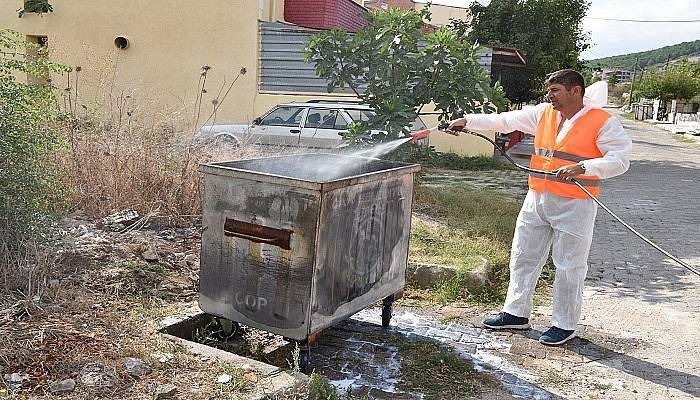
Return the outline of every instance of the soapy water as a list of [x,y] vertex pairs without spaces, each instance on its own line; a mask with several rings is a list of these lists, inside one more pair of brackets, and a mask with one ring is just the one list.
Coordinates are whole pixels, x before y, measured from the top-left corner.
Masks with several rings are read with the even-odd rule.
[[389,153],[397,148],[401,145],[411,140],[411,137],[407,137],[383,143],[367,149],[363,149],[354,151],[346,154],[342,153],[340,154],[352,157],[380,158],[379,157]]
[[[390,332],[402,335],[409,340],[430,340],[438,342],[449,347],[460,357],[473,364],[476,371],[490,374],[496,377],[506,391],[514,398],[542,400],[558,400],[560,397],[536,385],[538,378],[529,371],[508,361],[504,356],[510,353],[511,346],[509,342],[503,341],[480,328],[443,323],[428,316],[408,312],[396,311],[393,317]],[[359,390],[364,387],[376,389],[388,396],[380,396],[375,398],[394,398],[393,394],[402,399],[410,398],[418,400],[424,398],[423,394],[400,389],[397,385],[402,365],[397,348],[386,342],[381,335],[372,335],[372,326],[380,326],[381,314],[379,309],[363,309],[345,322],[345,330],[354,333],[338,347],[333,347],[333,357],[326,358],[332,365],[320,366],[319,372],[328,377],[331,384],[341,393]],[[361,366],[348,362],[359,358],[364,360]],[[368,331],[368,338],[364,337],[364,331]],[[359,342],[366,346],[356,346]],[[316,356],[316,360],[325,358]]]
[[364,167],[372,164],[379,165],[377,162],[381,156],[385,155],[396,149],[403,144],[411,140],[411,137],[394,140],[377,145],[370,148],[356,150],[349,152],[341,152],[339,157],[330,165],[331,169],[327,172],[329,175],[328,180],[336,180],[347,176],[360,175]]
[[383,160],[378,158],[394,150],[412,139],[408,137],[384,143],[368,148],[342,152],[338,154],[322,153],[311,153],[249,160],[245,160],[216,163],[217,165],[227,168],[232,168],[257,173],[267,174],[320,183],[334,181],[396,168],[405,165]]

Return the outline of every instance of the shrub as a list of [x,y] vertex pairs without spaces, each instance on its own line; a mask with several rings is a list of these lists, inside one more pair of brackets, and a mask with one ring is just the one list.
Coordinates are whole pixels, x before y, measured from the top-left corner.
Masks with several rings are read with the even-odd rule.
[[[3,265],[3,276],[6,290],[20,289],[15,285],[17,274],[27,270],[27,258],[35,247],[35,241],[40,238],[40,230],[35,227],[61,207],[62,191],[58,182],[58,170],[52,167],[49,156],[61,144],[56,126],[62,117],[50,86],[36,85],[19,82],[14,74],[33,74],[37,75],[60,70],[60,66],[49,63],[40,53],[41,49],[36,50],[38,57],[24,59],[23,55],[28,46],[21,41],[19,34],[8,30],[0,30],[0,133],[0,229],[0,261]],[[21,271],[12,268],[25,264]]]
[[316,73],[328,81],[327,88],[329,93],[335,88],[349,88],[376,112],[370,121],[351,124],[345,137],[355,143],[371,143],[396,139],[408,134],[407,126],[416,119],[426,105],[433,103],[440,114],[440,119],[454,119],[465,113],[494,111],[506,102],[499,85],[492,86],[489,76],[479,63],[478,54],[480,47],[472,42],[451,25],[434,29],[425,29],[425,21],[430,21],[429,6],[420,11],[392,9],[386,10],[371,10],[367,15],[367,25],[354,34],[341,30],[324,31],[310,38],[306,50],[306,60],[315,64]]

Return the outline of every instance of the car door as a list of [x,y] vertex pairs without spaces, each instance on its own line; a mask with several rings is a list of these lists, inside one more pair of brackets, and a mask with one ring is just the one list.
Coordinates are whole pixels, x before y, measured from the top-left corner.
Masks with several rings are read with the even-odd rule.
[[334,148],[342,142],[342,134],[346,132],[348,122],[339,109],[309,108],[303,124],[300,145],[307,147]]
[[251,139],[254,143],[263,144],[281,145],[294,146],[298,145],[301,132],[301,124],[306,114],[306,108],[295,106],[277,106],[261,118],[258,124],[251,126]]

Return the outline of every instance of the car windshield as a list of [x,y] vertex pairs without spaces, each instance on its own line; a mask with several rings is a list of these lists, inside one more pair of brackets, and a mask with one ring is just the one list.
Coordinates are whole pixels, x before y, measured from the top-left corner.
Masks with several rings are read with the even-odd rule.
[[304,126],[307,128],[332,129],[336,126],[337,110],[325,109],[313,109],[309,109]]
[[301,121],[302,112],[304,111],[304,107],[299,107],[281,106],[271,111],[261,120],[260,125],[285,126],[294,127],[298,127]]

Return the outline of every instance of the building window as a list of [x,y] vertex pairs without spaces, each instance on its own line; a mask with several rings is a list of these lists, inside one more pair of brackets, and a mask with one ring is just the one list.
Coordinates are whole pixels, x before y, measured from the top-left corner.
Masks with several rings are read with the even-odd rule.
[[53,8],[48,0],[24,0],[23,7],[22,9],[18,10],[20,19],[25,13],[35,13],[42,14],[46,13],[53,12]]
[[39,35],[27,35],[26,39],[27,43],[26,56],[27,68],[28,66],[27,76],[28,82],[32,83],[45,85],[49,83],[48,56],[48,37]]

